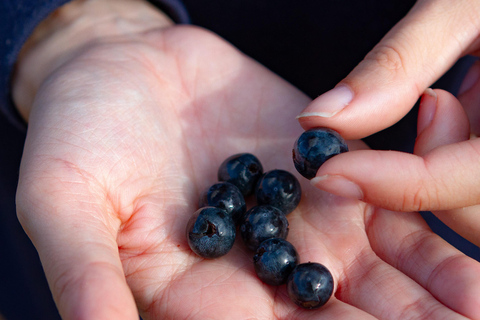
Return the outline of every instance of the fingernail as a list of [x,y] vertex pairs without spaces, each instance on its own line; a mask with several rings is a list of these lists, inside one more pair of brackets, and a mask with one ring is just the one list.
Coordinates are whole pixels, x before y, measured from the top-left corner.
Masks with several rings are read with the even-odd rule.
[[342,176],[336,175],[325,175],[323,176],[315,177],[310,180],[310,183],[314,186],[325,191],[347,198],[351,198],[360,200],[363,199],[363,193],[361,189],[358,185]]
[[418,118],[417,129],[417,135],[420,135],[432,122],[436,112],[437,96],[435,92],[431,88],[427,88],[421,98]]
[[336,114],[347,106],[352,100],[354,95],[352,90],[345,85],[339,85],[333,89],[323,94],[317,98],[298,115],[297,118],[308,117],[313,116],[326,117],[330,117]]
[[471,66],[469,70],[465,76],[459,89],[457,95],[460,95],[469,90],[475,85],[480,77],[480,62],[476,62]]

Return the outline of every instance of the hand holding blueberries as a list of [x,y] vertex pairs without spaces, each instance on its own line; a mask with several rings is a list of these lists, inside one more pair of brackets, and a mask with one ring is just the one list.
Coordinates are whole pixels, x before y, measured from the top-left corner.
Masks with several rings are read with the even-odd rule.
[[361,200],[391,210],[412,211],[431,211],[455,231],[475,244],[480,246],[480,216],[478,212],[480,199],[478,154],[480,150],[480,140],[475,138],[480,135],[480,110],[478,106],[480,87],[480,65],[478,61],[472,66],[459,90],[458,99],[448,92],[438,89],[427,89],[437,80],[461,57],[467,55],[479,56],[480,42],[480,2],[476,0],[455,2],[440,0],[419,0],[406,16],[386,35],[354,70],[333,89],[314,100],[297,118],[305,130],[320,126],[332,128],[348,139],[363,138],[387,128],[402,119],[412,108],[421,95],[421,99],[418,113],[417,138],[413,154],[393,151],[366,151],[348,153],[334,159],[320,169],[312,182],[318,188],[338,195]]
[[[29,48],[18,68],[36,73],[29,84],[35,93],[16,104],[29,123],[19,182],[17,199],[19,219],[38,250],[54,297],[63,319],[138,319],[138,313],[145,319],[357,319],[430,317],[452,319],[477,318],[480,313],[480,266],[434,234],[417,213],[406,214],[388,211],[354,199],[345,199],[317,189],[295,171],[291,155],[294,142],[302,133],[294,118],[310,101],[304,94],[212,33],[195,27],[174,26],[158,10],[139,1],[111,1],[105,8],[102,1],[86,1],[67,9],[89,7],[78,16],[68,14],[72,28],[62,28],[46,37],[42,46]],[[219,164],[230,155],[242,152],[256,154],[267,172],[275,168],[293,173],[302,188],[301,202],[288,215],[288,240],[298,252],[299,264],[319,262],[329,270],[334,284],[332,296],[321,309],[306,310],[293,304],[285,287],[267,285],[257,277],[250,250],[238,239],[225,255],[213,260],[200,257],[191,250],[185,236],[185,228],[203,192],[217,181]],[[350,152],[336,156],[340,159],[359,148],[367,148],[360,142],[349,141]],[[294,298],[302,295],[294,288],[303,286],[301,278],[291,285]],[[75,23],[86,11],[90,15],[86,25]],[[101,27],[90,33],[89,24]],[[219,231],[207,224],[207,232]],[[59,49],[59,44],[73,46]],[[21,92],[21,76],[17,83]],[[318,272],[310,271],[319,280]]]

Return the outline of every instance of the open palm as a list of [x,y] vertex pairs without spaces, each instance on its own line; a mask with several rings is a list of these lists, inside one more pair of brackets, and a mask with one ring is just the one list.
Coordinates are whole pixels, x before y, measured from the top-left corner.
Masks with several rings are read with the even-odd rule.
[[[191,214],[196,210],[199,194],[216,180],[216,170],[223,160],[234,153],[251,152],[259,158],[266,171],[277,168],[294,172],[291,153],[294,140],[303,131],[294,118],[310,100],[295,88],[210,33],[190,27],[175,27],[110,40],[94,45],[58,69],[44,84],[38,94],[31,115],[17,198],[20,220],[39,251],[52,291],[62,315],[69,319],[136,319],[136,306],[144,319],[315,319],[322,315],[322,319],[449,319],[480,316],[480,268],[477,263],[461,254],[432,233],[418,215],[394,213],[320,192],[301,177],[303,193],[299,207],[288,216],[290,227],[289,241],[296,246],[302,262],[313,261],[322,263],[331,270],[335,280],[335,295],[327,305],[316,311],[301,310],[288,300],[284,286],[273,287],[263,284],[254,274],[251,254],[239,240],[226,256],[211,261],[195,256],[186,243],[185,226]],[[362,147],[361,142],[351,142],[351,149]]]

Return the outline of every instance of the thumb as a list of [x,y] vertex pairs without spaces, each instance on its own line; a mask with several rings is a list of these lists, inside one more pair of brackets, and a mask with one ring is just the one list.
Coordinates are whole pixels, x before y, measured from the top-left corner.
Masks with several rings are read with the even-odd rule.
[[[119,256],[116,240],[116,222],[106,217],[104,212],[93,204],[79,192],[72,192],[65,182],[48,182],[43,179],[27,179],[21,173],[17,195],[17,206],[19,220],[38,251],[54,299],[62,319],[122,319],[129,320],[138,319],[138,312],[131,292],[127,284]],[[66,201],[58,201],[61,196]]]
[[471,52],[479,45],[475,43],[480,27],[480,2],[476,0],[457,1],[453,6],[450,0],[419,0],[411,10],[380,42],[350,74],[333,89],[314,100],[297,118],[305,130],[315,127],[327,127],[337,130],[345,139],[359,139],[391,126],[408,113],[424,90],[450,68],[461,55]]
[[336,156],[320,167],[316,177],[310,181],[317,187],[341,196],[356,197],[375,205],[396,211],[442,210],[463,207],[480,203],[480,193],[477,188],[480,175],[480,168],[478,168],[478,154],[480,150],[479,140],[468,140],[469,134],[468,120],[460,103],[450,94],[441,90],[427,90],[422,99],[419,114],[419,126],[420,133],[417,139],[414,155],[400,152],[367,150],[347,152]]

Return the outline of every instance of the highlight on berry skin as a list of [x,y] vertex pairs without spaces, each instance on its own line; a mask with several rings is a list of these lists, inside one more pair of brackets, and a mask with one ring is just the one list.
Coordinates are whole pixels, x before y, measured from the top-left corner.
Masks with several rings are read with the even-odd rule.
[[348,151],[348,147],[345,141],[338,132],[328,128],[314,128],[303,132],[295,142],[292,153],[293,160],[296,170],[303,176],[309,180],[316,176],[316,174],[321,165],[334,156]]

